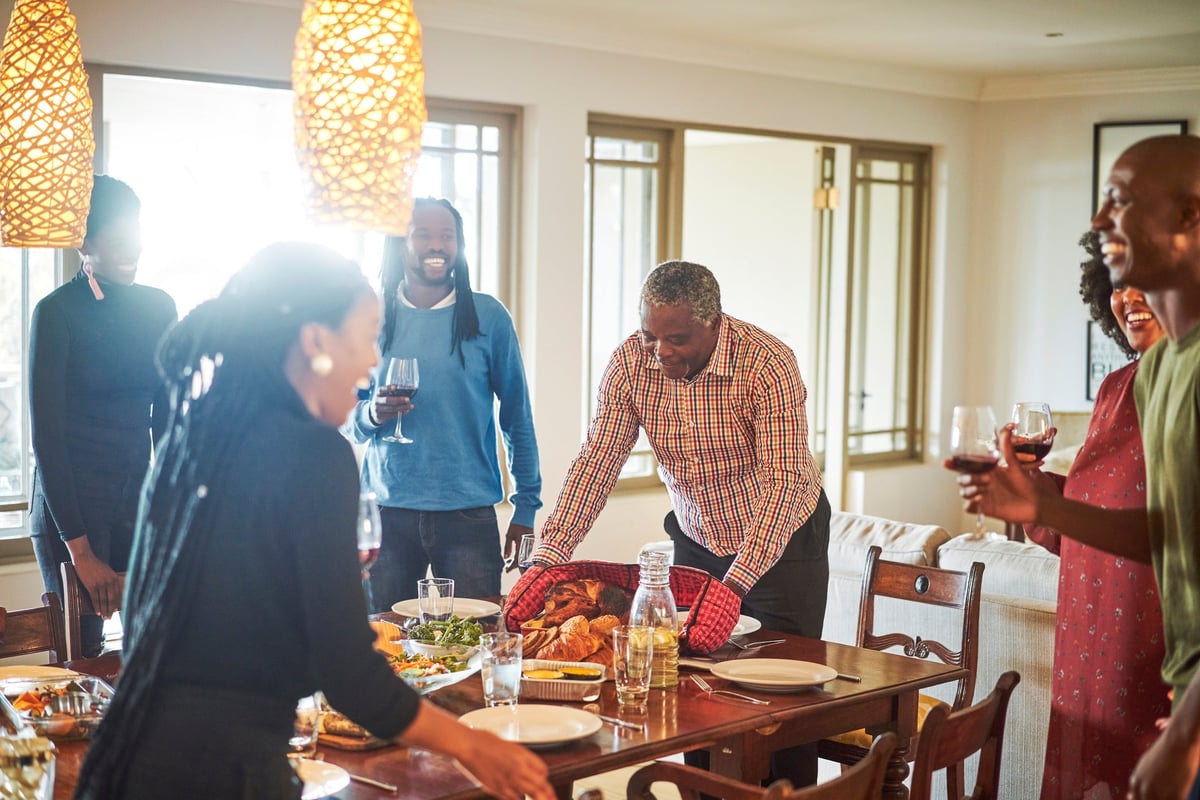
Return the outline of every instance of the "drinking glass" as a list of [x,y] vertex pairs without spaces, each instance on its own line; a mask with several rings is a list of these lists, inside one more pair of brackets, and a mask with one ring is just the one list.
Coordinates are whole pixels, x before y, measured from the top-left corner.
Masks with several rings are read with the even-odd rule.
[[[996,431],[996,418],[990,406],[955,406],[953,410],[951,430],[950,455],[955,469],[963,473],[979,474],[988,472],[995,468],[999,461],[1000,455]],[[983,537],[986,533],[983,513],[979,512],[976,519],[975,532],[976,537]]]
[[289,740],[289,748],[287,754],[289,758],[311,758],[315,757],[318,740],[322,701],[321,692],[312,695],[300,698],[296,707],[293,734]]
[[454,589],[454,580],[447,578],[426,578],[418,580],[418,607],[420,619],[422,625],[431,621],[444,621],[450,618],[453,611]]
[[1017,402],[1013,407],[1011,419],[1013,447],[1020,461],[1030,463],[1043,460],[1052,447],[1056,431],[1054,427],[1049,405],[1043,402]]
[[[412,398],[417,392],[419,385],[419,372],[416,358],[391,358],[388,363],[385,375],[384,385],[381,392],[384,396],[395,396]],[[397,414],[394,433],[383,437],[383,441],[407,444],[414,441],[404,436],[401,425],[401,416]]]
[[624,625],[615,627],[612,632],[614,656],[613,660],[615,688],[620,706],[643,706],[646,701],[650,684],[653,656],[653,629],[647,626],[636,626]]
[[520,689],[523,643],[523,637],[520,633],[497,632],[480,635],[481,671],[484,696],[486,706],[511,706],[517,703]]
[[535,534],[524,534],[521,539],[517,555],[517,564],[522,573],[532,566],[532,562],[533,554],[537,546],[537,538]]

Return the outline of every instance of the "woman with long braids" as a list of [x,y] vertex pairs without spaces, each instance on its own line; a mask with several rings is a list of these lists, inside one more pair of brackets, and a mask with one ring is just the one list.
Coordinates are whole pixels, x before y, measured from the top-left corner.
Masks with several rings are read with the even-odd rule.
[[[515,328],[506,308],[490,295],[472,291],[466,258],[462,217],[447,200],[417,199],[407,238],[388,238],[381,275],[385,311],[380,351],[387,357],[417,358],[421,383],[416,400],[388,395],[380,374],[373,397],[361,402],[346,428],[355,441],[369,443],[363,465],[363,485],[376,493],[381,507],[383,537],[378,559],[369,576],[375,612],[388,609],[394,602],[416,596],[416,583],[431,565],[434,576],[454,578],[457,597],[482,598],[499,595],[504,554],[514,554],[522,535],[531,534],[540,499],[541,480],[529,391]],[[504,498],[497,452],[497,418],[515,485],[512,515],[502,551],[495,505]],[[404,414],[403,430],[413,443],[389,442],[399,414]]]
[[286,756],[297,698],[321,689],[333,705],[377,736],[452,755],[497,797],[551,799],[544,762],[523,748],[462,726],[451,716],[420,699],[372,648],[354,535],[359,488],[353,451],[336,429],[354,406],[356,386],[366,386],[378,356],[379,303],[357,266],[329,250],[309,244],[275,244],[259,253],[229,283],[219,297],[201,305],[166,335],[157,358],[171,398],[168,428],[145,486],[126,586],[124,667],[115,699],[93,741],[78,782],[77,799],[300,798],[301,786]]

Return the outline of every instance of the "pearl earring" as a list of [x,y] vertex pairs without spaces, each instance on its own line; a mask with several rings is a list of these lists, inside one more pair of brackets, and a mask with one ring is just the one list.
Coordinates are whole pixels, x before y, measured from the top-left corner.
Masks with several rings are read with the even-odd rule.
[[322,377],[327,376],[332,372],[334,365],[332,357],[326,353],[320,353],[310,358],[310,368],[314,374]]

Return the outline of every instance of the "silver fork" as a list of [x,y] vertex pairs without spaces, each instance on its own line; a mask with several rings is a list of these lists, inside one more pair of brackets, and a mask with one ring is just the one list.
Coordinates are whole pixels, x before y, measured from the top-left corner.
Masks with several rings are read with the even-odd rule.
[[742,643],[731,638],[727,641],[741,651],[751,650],[769,646],[785,642],[783,639],[765,640],[747,643]]
[[713,689],[703,678],[693,673],[690,677],[700,689],[710,695],[724,695],[759,705],[770,705],[770,701],[762,700],[735,692],[721,689]]

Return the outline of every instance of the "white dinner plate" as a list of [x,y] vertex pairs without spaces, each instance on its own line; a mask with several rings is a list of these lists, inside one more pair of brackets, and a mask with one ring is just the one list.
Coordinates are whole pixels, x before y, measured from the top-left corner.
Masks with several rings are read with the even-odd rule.
[[[474,599],[455,597],[452,613],[461,619],[470,616],[480,618],[500,614],[502,609],[499,605],[486,601]],[[392,611],[397,614],[408,617],[419,617],[418,599],[414,598],[392,604]]]
[[738,621],[730,635],[730,637],[744,635],[758,631],[762,627],[762,623],[755,618],[743,615],[739,615]]
[[591,736],[601,728],[603,723],[596,715],[580,709],[547,705],[518,705],[500,706],[475,710],[460,717],[461,722],[471,728],[486,730],[504,739],[532,747],[542,747],[566,743]]
[[8,666],[0,666],[0,681],[17,680],[28,680],[35,681],[77,677],[80,673],[65,669],[55,667],[34,665],[10,665]]
[[787,692],[802,688],[821,685],[836,678],[838,672],[829,666],[799,660],[764,658],[745,658],[713,664],[710,669],[713,675],[732,681],[745,687],[768,692]]
[[426,694],[457,683],[479,672],[481,668],[482,657],[478,652],[468,659],[466,669],[460,671],[413,678],[403,678],[407,683],[421,694]]
[[[738,620],[730,634],[731,637],[743,635],[751,633],[761,629],[762,623],[755,618],[740,614]],[[678,610],[678,616],[681,624],[691,609],[686,608],[682,608]]]
[[339,766],[322,761],[307,759],[298,759],[294,766],[297,774],[303,782],[302,800],[315,800],[328,797],[349,785],[351,776]]

